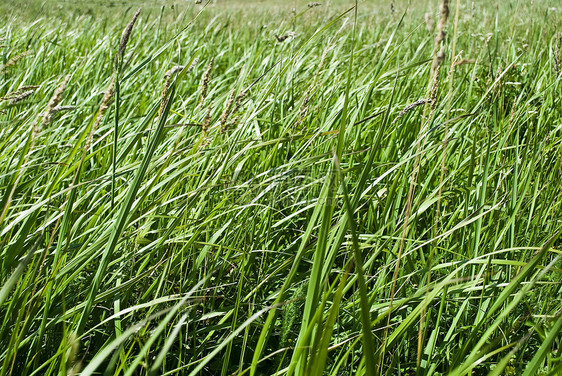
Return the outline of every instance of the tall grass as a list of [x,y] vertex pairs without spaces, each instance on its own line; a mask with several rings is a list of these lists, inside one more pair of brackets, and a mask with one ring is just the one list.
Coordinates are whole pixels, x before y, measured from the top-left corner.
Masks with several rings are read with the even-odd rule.
[[[139,15],[119,3],[99,20],[80,7],[56,8],[56,2],[32,3],[29,11],[17,10],[0,24],[0,375],[104,374],[109,375],[276,375],[556,375],[561,372],[562,288],[561,234],[562,224],[562,137],[560,8],[553,2],[487,4],[449,1],[450,20],[440,22],[439,1],[382,4],[333,2],[318,5],[298,1],[291,5],[201,2],[149,4]],[[437,31],[425,26],[433,18],[438,24]]]

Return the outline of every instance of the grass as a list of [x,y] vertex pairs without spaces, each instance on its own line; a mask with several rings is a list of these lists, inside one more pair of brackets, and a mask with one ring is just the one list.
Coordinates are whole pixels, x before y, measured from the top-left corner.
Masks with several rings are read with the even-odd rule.
[[[196,4],[192,2],[91,5],[50,1],[21,7],[9,1],[1,4],[0,36],[0,374],[5,375],[184,375],[558,375],[562,373],[562,262],[561,258],[562,196],[561,9],[555,1],[485,3],[449,2],[449,18],[443,18],[437,1],[386,4],[336,1],[312,7],[298,0],[287,6],[264,2]],[[445,30],[444,40],[435,39],[440,22]],[[142,8],[139,18],[128,26],[138,6]]]

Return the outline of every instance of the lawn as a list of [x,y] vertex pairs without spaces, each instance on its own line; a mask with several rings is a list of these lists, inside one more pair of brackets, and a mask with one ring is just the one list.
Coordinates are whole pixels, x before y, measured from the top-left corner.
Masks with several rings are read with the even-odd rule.
[[0,8],[0,375],[417,375],[545,375],[562,375],[562,8],[558,1],[394,1],[212,1],[25,1],[5,0]]

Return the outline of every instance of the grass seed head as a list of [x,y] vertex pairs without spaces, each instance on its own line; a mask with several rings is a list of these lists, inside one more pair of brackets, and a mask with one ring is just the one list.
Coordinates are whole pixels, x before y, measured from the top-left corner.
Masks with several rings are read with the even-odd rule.
[[[115,87],[116,80],[115,76],[114,76],[111,81],[109,86],[104,95],[100,108],[100,112],[103,117],[104,112],[105,113],[109,106],[109,104],[113,96]],[[98,114],[98,120],[100,116]]]
[[309,111],[309,104],[310,100],[311,92],[313,88],[313,85],[310,85],[305,94],[304,99],[300,107],[299,112],[299,117],[295,125],[295,127],[301,124],[304,119],[308,113]]
[[230,114],[230,110],[234,101],[234,91],[232,91],[226,102],[225,107],[221,115],[220,120],[220,130],[221,134],[225,132],[227,130],[226,129],[225,125],[227,121]]
[[[173,76],[185,69],[185,66],[175,66],[170,69],[164,74],[165,80],[164,86],[161,95],[161,104],[159,112],[159,116],[161,117],[167,102],[167,97],[170,84]],[[195,58],[192,63],[187,69],[186,73],[192,71],[198,62],[198,58]]]
[[54,114],[61,112],[71,111],[77,108],[77,106],[69,105],[65,106],[56,106],[53,111],[53,115]]
[[432,106],[432,110],[436,105],[436,101],[437,93],[439,86],[439,77],[440,65],[438,65],[435,72],[435,79],[433,83],[430,102]]
[[440,7],[440,12],[441,16],[437,28],[437,34],[435,38],[435,44],[434,51],[436,51],[434,57],[431,70],[433,79],[434,77],[435,79],[438,66],[442,63],[445,57],[444,49],[442,43],[445,37],[445,33],[444,29],[448,18],[449,13],[448,0],[443,0]]
[[97,115],[96,120],[85,145],[84,150],[89,149],[94,135],[102,120],[109,107],[111,99],[113,98],[116,79],[115,74],[112,79],[108,88],[105,93]]
[[461,65],[470,64],[475,62],[475,59],[462,59],[455,61],[453,65],[456,67]]
[[31,90],[35,90],[41,87],[39,86],[41,85],[25,85],[21,87],[16,90],[22,92],[20,91]]
[[120,62],[123,59],[124,53],[131,33],[135,23],[139,16],[141,11],[140,7],[135,13],[133,17],[127,26],[123,34],[118,50],[117,58]]
[[426,24],[426,28],[428,32],[432,33],[434,29],[434,26],[432,14],[431,12],[427,12],[426,14],[425,12],[424,19]]
[[202,131],[203,135],[206,135],[208,133],[211,122],[211,117],[212,107],[213,103],[211,102],[208,107],[206,116],[202,124]]
[[32,52],[31,50],[27,50],[15,56],[9,60],[4,64],[0,70],[0,72],[3,72],[8,68],[15,65],[18,61],[32,54]]
[[165,72],[164,77],[168,79],[169,78],[170,78],[177,73],[185,68],[185,66],[175,66],[169,70]]
[[70,350],[68,354],[67,362],[71,367],[67,372],[67,376],[71,376],[78,375],[82,367],[82,364],[79,358],[80,344],[80,340],[75,332],[71,332],[68,339],[67,343],[70,343]]
[[245,91],[243,91],[239,93],[236,99],[235,106],[233,113],[235,113],[239,110],[244,99],[246,98],[247,94]]
[[0,101],[10,101],[10,105],[18,102],[33,94],[36,89],[40,87],[39,85],[25,85],[12,92],[7,94],[6,96],[0,98]]
[[[18,93],[15,97],[10,98],[9,105],[13,105],[21,101],[30,96],[34,93],[34,90],[29,90]],[[0,98],[4,100],[7,98],[5,97],[6,98]]]
[[398,115],[394,120],[392,124],[396,123],[400,118],[410,111],[422,105],[424,105],[428,103],[432,103],[432,99],[420,99],[406,106]]
[[54,110],[60,102],[63,94],[72,75],[67,75],[64,80],[61,84],[55,91],[49,101],[47,106],[47,110],[42,114],[43,120],[43,124],[48,124],[50,121],[54,112]]
[[199,106],[202,106],[206,98],[211,72],[213,66],[214,60],[212,57],[205,72],[203,76],[202,82],[201,93],[199,102]]
[[188,68],[186,72],[187,73],[191,72],[195,67],[198,63],[199,62],[199,58],[195,58],[191,64]]
[[[237,125],[241,117],[237,113],[241,107],[243,100],[246,98],[247,94],[245,91],[241,91],[236,98],[234,102],[233,97],[234,91],[231,95],[228,102],[227,101],[227,106],[221,117],[220,129],[220,133],[223,134],[229,129]],[[228,118],[233,114],[237,115],[232,122],[228,123],[227,124]],[[233,102],[235,107],[230,110]]]

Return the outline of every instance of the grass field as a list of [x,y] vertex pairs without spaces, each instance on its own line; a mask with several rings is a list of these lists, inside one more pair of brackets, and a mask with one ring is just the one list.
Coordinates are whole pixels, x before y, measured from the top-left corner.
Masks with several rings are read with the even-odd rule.
[[319,5],[304,1],[130,2],[6,1],[0,5],[0,375],[9,375],[457,375],[562,375],[562,9],[558,1],[420,1],[409,7],[406,1],[329,1]]

